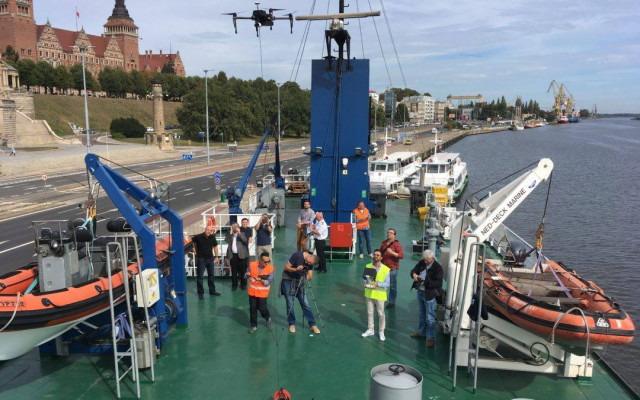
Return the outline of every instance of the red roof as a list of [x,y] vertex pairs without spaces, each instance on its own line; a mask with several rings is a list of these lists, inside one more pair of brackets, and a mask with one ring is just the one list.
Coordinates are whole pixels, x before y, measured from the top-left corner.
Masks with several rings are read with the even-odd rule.
[[178,56],[175,54],[139,54],[140,69],[147,69],[154,72],[161,71],[164,66],[170,61],[169,55],[174,61]]
[[[52,27],[57,38],[64,52],[73,53],[73,47],[75,44],[78,37],[79,33],[75,31],[66,30]],[[104,57],[104,54],[110,39],[109,37],[86,34],[92,46],[96,56],[100,57]],[[39,39],[46,26],[47,25],[37,25],[37,35]]]

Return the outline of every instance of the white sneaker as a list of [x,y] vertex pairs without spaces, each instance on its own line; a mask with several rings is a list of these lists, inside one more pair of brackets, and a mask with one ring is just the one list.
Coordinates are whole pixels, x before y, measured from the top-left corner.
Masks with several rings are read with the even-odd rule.
[[379,334],[380,341],[383,341],[384,343],[385,339],[386,339],[383,331],[380,331]]
[[363,337],[367,337],[372,336],[374,335],[374,331],[370,329],[366,330],[364,333],[363,332],[361,336]]
[[363,259],[363,254],[360,254],[359,257],[361,259]]

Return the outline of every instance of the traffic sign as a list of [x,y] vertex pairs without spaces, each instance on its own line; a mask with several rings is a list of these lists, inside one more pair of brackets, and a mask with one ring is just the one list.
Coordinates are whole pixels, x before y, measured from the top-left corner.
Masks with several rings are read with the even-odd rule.
[[221,176],[221,175],[217,170],[214,174],[215,179],[216,178],[220,178]]
[[215,187],[215,189],[219,191],[221,189],[221,185],[217,184]]
[[193,155],[191,154],[182,154],[182,159],[185,160],[191,160],[193,159]]
[[42,180],[46,182],[48,178],[46,174],[43,174],[42,176]]
[[220,178],[214,178],[214,183],[216,184],[220,184]]

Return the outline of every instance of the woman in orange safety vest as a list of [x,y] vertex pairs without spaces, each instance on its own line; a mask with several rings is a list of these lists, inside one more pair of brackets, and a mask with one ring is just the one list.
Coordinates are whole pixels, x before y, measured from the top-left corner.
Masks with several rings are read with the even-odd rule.
[[268,252],[263,252],[260,256],[258,261],[251,262],[249,266],[246,274],[249,284],[248,292],[250,307],[250,326],[248,333],[254,333],[257,329],[257,310],[260,310],[261,315],[266,321],[267,328],[271,326],[271,322],[270,313],[267,306],[267,300],[269,293],[271,283],[274,277],[274,268],[271,264],[271,260]]

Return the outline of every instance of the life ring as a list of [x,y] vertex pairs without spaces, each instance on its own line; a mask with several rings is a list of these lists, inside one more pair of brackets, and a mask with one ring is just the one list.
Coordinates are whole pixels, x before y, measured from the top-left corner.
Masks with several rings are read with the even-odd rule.
[[275,392],[273,396],[273,400],[291,400],[291,396],[288,391],[282,388]]
[[429,158],[428,159],[429,164],[430,163],[433,162],[433,158],[431,157]]
[[216,225],[216,221],[215,216],[211,215],[207,217],[207,222],[206,224],[208,228],[210,226],[215,227]]

